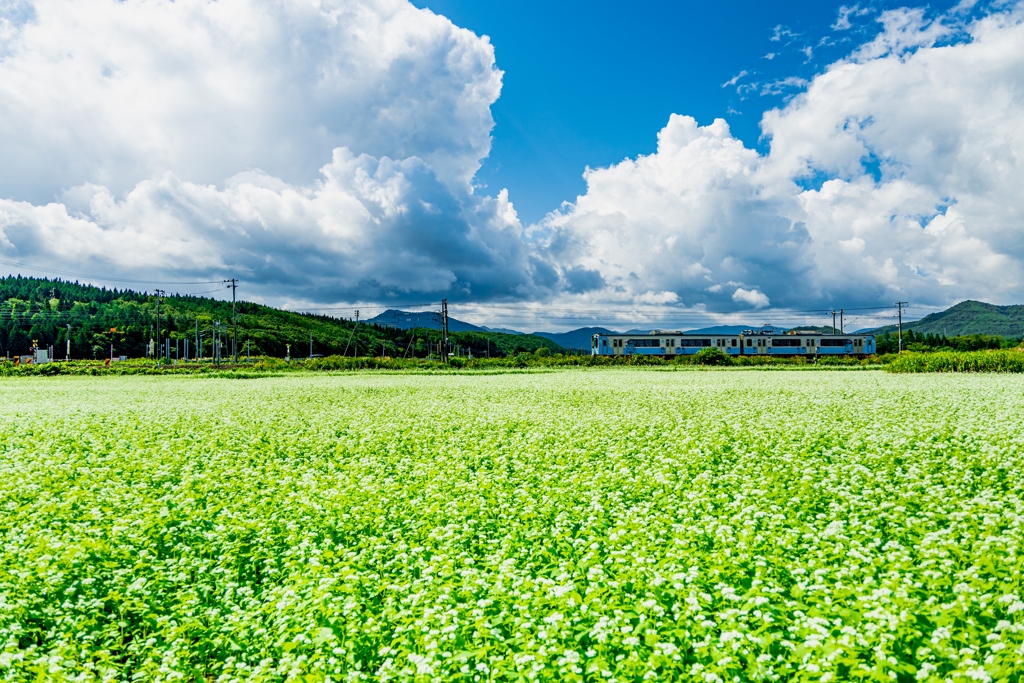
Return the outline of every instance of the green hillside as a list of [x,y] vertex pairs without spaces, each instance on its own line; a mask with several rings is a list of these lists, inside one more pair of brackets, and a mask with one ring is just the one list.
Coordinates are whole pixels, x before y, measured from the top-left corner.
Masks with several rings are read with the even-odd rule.
[[[1005,337],[1024,337],[1024,305],[998,306],[982,302],[968,300],[960,303],[944,311],[932,314],[911,323],[904,323],[904,331],[912,329],[919,334],[930,334],[949,337],[975,335],[999,335]],[[873,330],[877,333],[888,332],[895,333],[898,328],[895,324]]]
[[[64,358],[70,337],[72,358],[106,358],[113,347],[114,354],[137,358],[146,357],[158,326],[156,295],[125,290],[109,289],[56,280],[19,277],[0,278],[0,356],[26,355],[36,339],[40,347],[54,346],[54,358]],[[308,357],[312,335],[312,354],[426,357],[431,350],[436,355],[440,332],[436,329],[402,330],[333,317],[289,312],[249,302],[237,303],[239,355],[245,357],[247,341],[250,355],[285,357],[290,343],[292,357]],[[232,303],[203,297],[170,295],[160,300],[159,321],[160,339],[171,338],[171,358],[181,354],[188,339],[190,356],[194,356],[197,335],[205,357],[211,356],[213,331],[218,328],[225,344],[221,353],[226,359],[230,354]],[[564,350],[556,343],[543,337],[485,332],[460,332],[450,334],[453,345],[480,355],[502,356],[544,347],[558,353]]]

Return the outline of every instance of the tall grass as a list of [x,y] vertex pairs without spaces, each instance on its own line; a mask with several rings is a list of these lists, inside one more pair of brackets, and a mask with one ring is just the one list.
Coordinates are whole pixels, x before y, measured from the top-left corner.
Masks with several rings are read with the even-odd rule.
[[1017,349],[1011,350],[961,352],[949,351],[930,353],[904,353],[888,364],[886,370],[893,373],[960,372],[988,372],[1017,373],[1024,372],[1024,351]]

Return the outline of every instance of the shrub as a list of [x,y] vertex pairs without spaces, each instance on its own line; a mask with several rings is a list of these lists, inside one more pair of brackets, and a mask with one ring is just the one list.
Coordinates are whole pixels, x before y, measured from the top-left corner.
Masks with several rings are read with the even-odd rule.
[[950,351],[927,353],[904,353],[888,364],[886,370],[893,373],[954,372],[986,372],[1019,373],[1024,372],[1024,353],[1014,350],[1005,351],[984,351],[964,352]]
[[710,347],[703,349],[696,354],[695,359],[696,364],[713,366],[720,365],[730,365],[731,361],[726,354],[719,349]]

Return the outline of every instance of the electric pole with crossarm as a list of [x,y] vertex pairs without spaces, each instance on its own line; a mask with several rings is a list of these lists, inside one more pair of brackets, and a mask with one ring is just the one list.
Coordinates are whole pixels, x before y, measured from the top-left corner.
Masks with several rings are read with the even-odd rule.
[[161,352],[160,331],[160,304],[161,296],[165,295],[165,290],[157,289],[155,291],[157,297],[156,310],[156,316],[157,320],[156,329],[156,355],[158,355],[157,363],[160,363],[159,355]]
[[908,306],[908,302],[898,302],[895,304],[898,309],[898,353],[902,354],[902,309],[904,306]]
[[238,280],[234,278],[223,281],[232,289],[233,336],[233,343],[232,347],[233,363],[237,365],[238,361],[237,344],[237,326],[236,303],[236,292]]

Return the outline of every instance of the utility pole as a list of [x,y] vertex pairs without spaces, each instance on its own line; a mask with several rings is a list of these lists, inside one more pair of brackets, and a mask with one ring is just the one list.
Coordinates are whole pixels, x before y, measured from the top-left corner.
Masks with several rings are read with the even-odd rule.
[[895,304],[898,309],[898,353],[902,354],[902,308],[909,304],[906,302],[898,302]]
[[[157,322],[156,323],[156,342],[155,346],[158,354],[162,352],[160,341],[160,304],[161,296],[165,294],[164,290],[156,289],[155,292],[157,296],[156,313]],[[158,358],[158,364],[160,362]]]
[[836,333],[836,312],[835,310],[831,311],[831,312],[833,319],[833,333],[831,334],[835,335]]
[[[343,355],[347,356],[347,351],[352,342],[355,337],[356,332],[358,327],[359,316],[359,312],[357,309],[355,312],[355,325],[348,341]],[[358,341],[356,337],[356,350],[353,357],[357,357]]]
[[312,342],[312,333],[310,333],[309,342],[309,358],[312,359],[312,349],[313,351]]
[[443,298],[442,303],[442,352],[443,362],[448,363],[448,348],[449,342],[448,337],[449,333],[448,326],[448,321],[447,300]]
[[844,335],[843,314],[844,312],[842,308],[839,313],[840,313],[840,333]]
[[198,318],[196,318],[195,323],[195,334],[196,354],[196,358],[197,362],[201,362],[201,353],[200,338],[198,322]]
[[71,325],[67,323],[67,340],[66,361],[70,361],[71,331]]
[[233,361],[236,365],[238,362],[237,345],[237,326],[236,303],[236,292],[238,279],[233,278],[228,280],[224,280],[232,290],[232,308],[234,332],[233,333],[233,346],[232,350],[233,354]]

